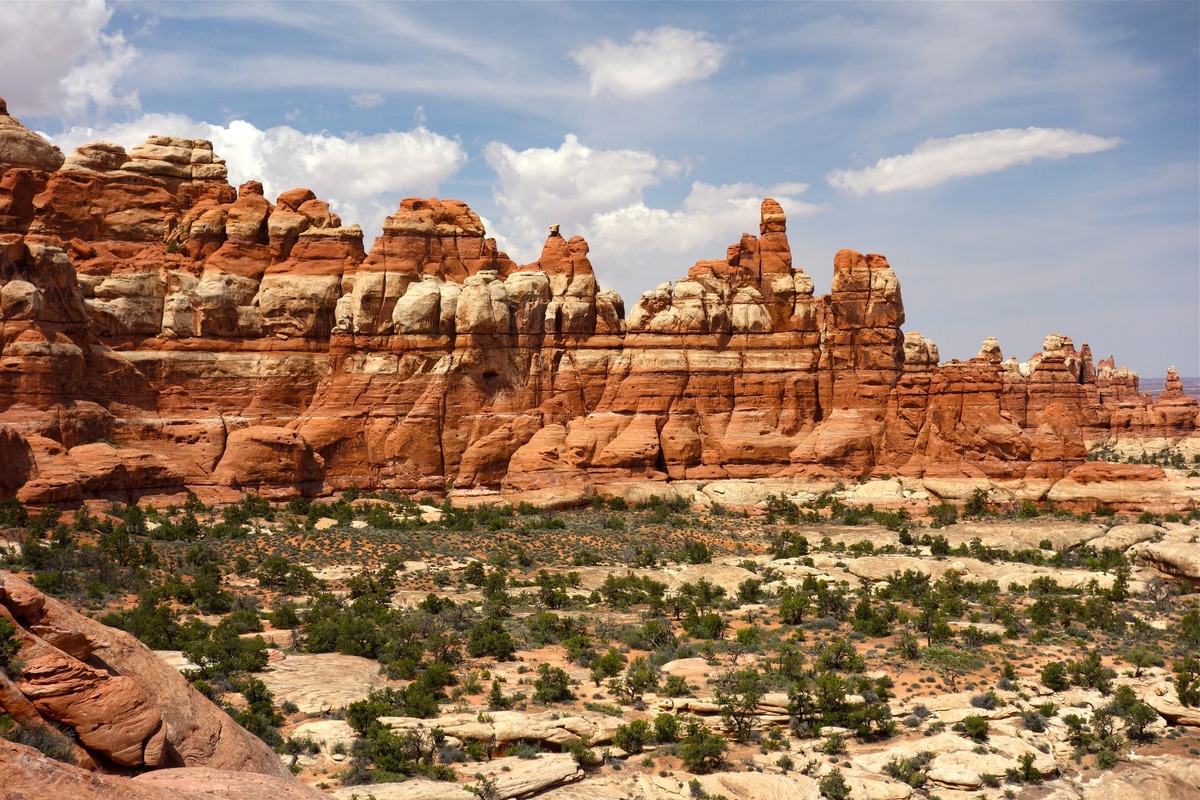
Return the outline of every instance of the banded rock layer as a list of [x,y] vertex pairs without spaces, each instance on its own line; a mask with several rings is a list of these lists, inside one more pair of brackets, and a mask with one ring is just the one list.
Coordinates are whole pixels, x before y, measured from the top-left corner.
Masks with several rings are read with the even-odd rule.
[[[537,262],[519,266],[496,248],[476,214],[457,200],[405,199],[368,252],[359,226],[346,225],[307,189],[294,189],[269,202],[257,182],[231,188],[222,161],[205,141],[156,136],[131,151],[98,142],[64,156],[5,114],[0,121],[0,493],[33,502],[68,502],[93,495],[130,498],[192,489],[218,497],[244,490],[317,493],[350,485],[407,490],[488,487],[516,492],[639,480],[902,475],[922,479],[936,494],[962,482],[1016,482],[1043,495],[1064,478],[1087,484],[1086,453],[1097,447],[1199,450],[1196,402],[1171,383],[1157,401],[1138,393],[1137,376],[1055,334],[1029,362],[1005,361],[995,340],[986,340],[977,358],[940,364],[936,344],[903,329],[904,313],[898,279],[884,257],[844,250],[835,255],[832,293],[816,297],[811,279],[792,264],[784,211],[774,200],[764,200],[758,235],[745,234],[718,260],[698,262],[685,277],[647,292],[626,312],[620,296],[599,286],[584,239],[551,233]],[[1145,481],[1151,471],[1132,468],[1118,478]]]

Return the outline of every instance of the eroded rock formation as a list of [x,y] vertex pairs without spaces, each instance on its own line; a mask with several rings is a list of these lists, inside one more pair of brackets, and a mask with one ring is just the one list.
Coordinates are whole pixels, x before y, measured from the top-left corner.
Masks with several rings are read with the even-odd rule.
[[0,111],[0,485],[0,492],[32,502],[68,502],[97,495],[126,500],[191,488],[218,500],[245,491],[318,493],[352,485],[406,490],[485,487],[573,496],[610,481],[897,475],[929,479],[949,495],[982,481],[1020,482],[1042,495],[1083,467],[1088,452],[1099,447],[1200,452],[1196,403],[1170,382],[1157,400],[1139,394],[1136,375],[1054,333],[1029,361],[1005,360],[994,338],[970,361],[941,364],[935,343],[905,331],[899,280],[884,256],[837,252],[830,295],[816,296],[811,278],[792,263],[783,208],[765,199],[758,235],[745,234],[718,260],[698,262],[683,279],[648,290],[631,308],[597,282],[585,240],[552,231],[537,262],[521,266],[499,251],[475,213],[457,200],[405,199],[368,252],[358,225],[346,225],[308,189],[291,189],[270,202],[257,182],[230,187],[224,164],[206,141],[157,136],[128,152],[106,142],[86,145],[67,157]]
[[21,724],[49,730],[69,729],[76,734],[75,763],[84,767],[133,768],[205,767],[291,779],[291,775],[268,746],[241,727],[193,688],[188,681],[132,636],[87,618],[7,572],[0,572],[0,616],[15,626],[21,667],[8,676],[0,671],[0,709]]

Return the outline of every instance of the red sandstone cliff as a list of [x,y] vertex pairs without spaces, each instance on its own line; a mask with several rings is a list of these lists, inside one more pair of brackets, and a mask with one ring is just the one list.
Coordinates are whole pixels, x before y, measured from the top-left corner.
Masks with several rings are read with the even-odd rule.
[[351,485],[405,489],[486,486],[518,491],[619,480],[899,474],[939,481],[1003,480],[1050,486],[1083,463],[1089,449],[1101,446],[1163,447],[1195,440],[1197,404],[1172,385],[1156,400],[1138,394],[1137,376],[1055,334],[1029,362],[1006,361],[992,338],[971,361],[940,364],[936,344],[902,329],[904,314],[898,279],[884,257],[844,250],[835,255],[832,293],[817,298],[810,278],[792,264],[783,208],[764,200],[758,236],[746,234],[719,260],[698,262],[684,278],[648,291],[626,312],[621,298],[598,284],[584,239],[551,233],[537,262],[522,267],[497,250],[475,213],[458,201],[406,199],[367,253],[360,228],[343,222],[307,189],[291,190],[270,202],[256,182],[230,188],[224,165],[205,141],[156,136],[131,151],[98,142],[65,157],[4,113],[0,116],[0,492],[35,502],[65,502],[88,496],[134,497],[191,488],[217,496],[243,490],[314,493]]

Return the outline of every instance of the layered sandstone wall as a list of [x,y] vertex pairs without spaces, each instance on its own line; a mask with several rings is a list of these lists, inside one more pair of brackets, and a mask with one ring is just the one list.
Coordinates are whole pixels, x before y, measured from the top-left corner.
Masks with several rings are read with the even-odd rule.
[[351,485],[408,490],[483,487],[522,491],[630,480],[862,476],[886,473],[935,480],[1024,482],[1045,492],[1099,447],[1196,449],[1197,404],[1171,383],[1157,400],[1139,394],[1136,375],[1056,334],[1028,362],[1006,361],[992,338],[971,361],[941,364],[935,343],[905,332],[900,283],[884,256],[837,252],[830,295],[816,296],[811,278],[792,263],[783,208],[764,200],[758,235],[745,234],[718,260],[698,262],[683,278],[648,291],[630,308],[597,281],[585,240],[552,231],[537,262],[521,266],[499,251],[474,212],[457,200],[405,199],[368,252],[358,225],[346,225],[311,191],[296,188],[268,201],[259,183],[229,186],[225,166],[206,141],[157,136],[128,152],[113,144],[91,143],[67,157],[0,111],[0,492],[34,502],[68,502],[92,495],[126,499],[192,488],[219,498],[245,490],[317,493]]

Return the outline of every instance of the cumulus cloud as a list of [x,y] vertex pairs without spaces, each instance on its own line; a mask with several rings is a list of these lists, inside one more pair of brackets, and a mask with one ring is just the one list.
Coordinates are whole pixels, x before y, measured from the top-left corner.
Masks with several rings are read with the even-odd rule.
[[520,264],[536,260],[551,224],[561,224],[563,236],[582,235],[590,242],[592,260],[602,283],[614,287],[626,298],[634,299],[659,282],[680,278],[696,260],[722,258],[728,244],[737,240],[743,230],[757,231],[760,201],[767,196],[778,198],[791,218],[800,218],[820,211],[822,207],[796,199],[808,188],[805,184],[792,183],[764,186],[742,183],[717,186],[697,181],[676,209],[647,204],[644,191],[683,174],[686,166],[645,151],[592,149],[569,134],[558,148],[535,148],[519,151],[497,141],[485,147],[485,158],[498,176],[494,199],[503,213],[498,230],[484,221],[503,249]]
[[819,213],[823,207],[797,199],[808,187],[804,184],[780,184],[769,186],[742,183],[717,185],[693,181],[690,192],[678,209],[653,208],[641,202],[593,215],[584,229],[601,281],[614,285],[629,303],[660,282],[679,279],[697,260],[722,259],[728,245],[738,240],[743,231],[757,234],[761,202],[764,197],[772,197],[780,202],[791,221]]
[[881,194],[903,189],[927,188],[957,177],[973,176],[1001,170],[1041,158],[1063,159],[1072,155],[1095,153],[1115,148],[1123,142],[1118,138],[1105,138],[1068,129],[1030,128],[1024,129],[1002,129],[961,135],[949,138],[931,138],[917,146],[912,153],[881,159],[873,166],[858,170],[837,170],[826,175],[827,182],[835,188],[861,196],[872,192]]
[[484,148],[485,161],[496,172],[499,182],[494,194],[496,202],[505,213],[502,223],[507,234],[504,243],[514,258],[532,261],[540,250],[547,224],[558,223],[566,227],[578,227],[594,214],[640,202],[645,189],[679,173],[685,168],[678,162],[662,159],[649,152],[634,150],[597,150],[582,144],[574,134],[567,134],[559,148],[533,148],[517,151],[502,142],[492,142]]
[[380,93],[359,93],[351,96],[351,106],[357,108],[368,108],[380,106],[385,103],[385,98]]
[[249,180],[261,181],[269,198],[294,187],[309,187],[322,199],[327,200],[346,223],[361,223],[368,238],[381,229],[383,217],[394,211],[403,195],[437,195],[439,185],[466,164],[467,154],[459,142],[421,127],[401,132],[391,131],[374,135],[305,133],[287,125],[264,129],[239,119],[224,125],[198,122],[179,114],[150,114],[130,122],[99,128],[73,128],[51,139],[67,152],[83,143],[99,140],[113,141],[128,148],[141,143],[152,133],[212,140],[216,154],[226,159],[233,185]]
[[592,97],[606,92],[621,99],[640,99],[686,83],[707,78],[716,72],[729,51],[728,47],[712,40],[708,33],[663,26],[651,31],[637,31],[628,44],[618,44],[604,37],[598,44],[587,45],[571,53],[572,58],[589,74]]
[[136,92],[123,93],[119,87],[122,77],[138,57],[137,50],[127,42],[122,32],[106,32],[112,13],[102,0],[48,4],[39,2],[0,2],[0,75],[4,76],[5,98],[14,114],[33,116],[59,116],[67,119],[76,118],[90,110],[117,107],[140,108]]

